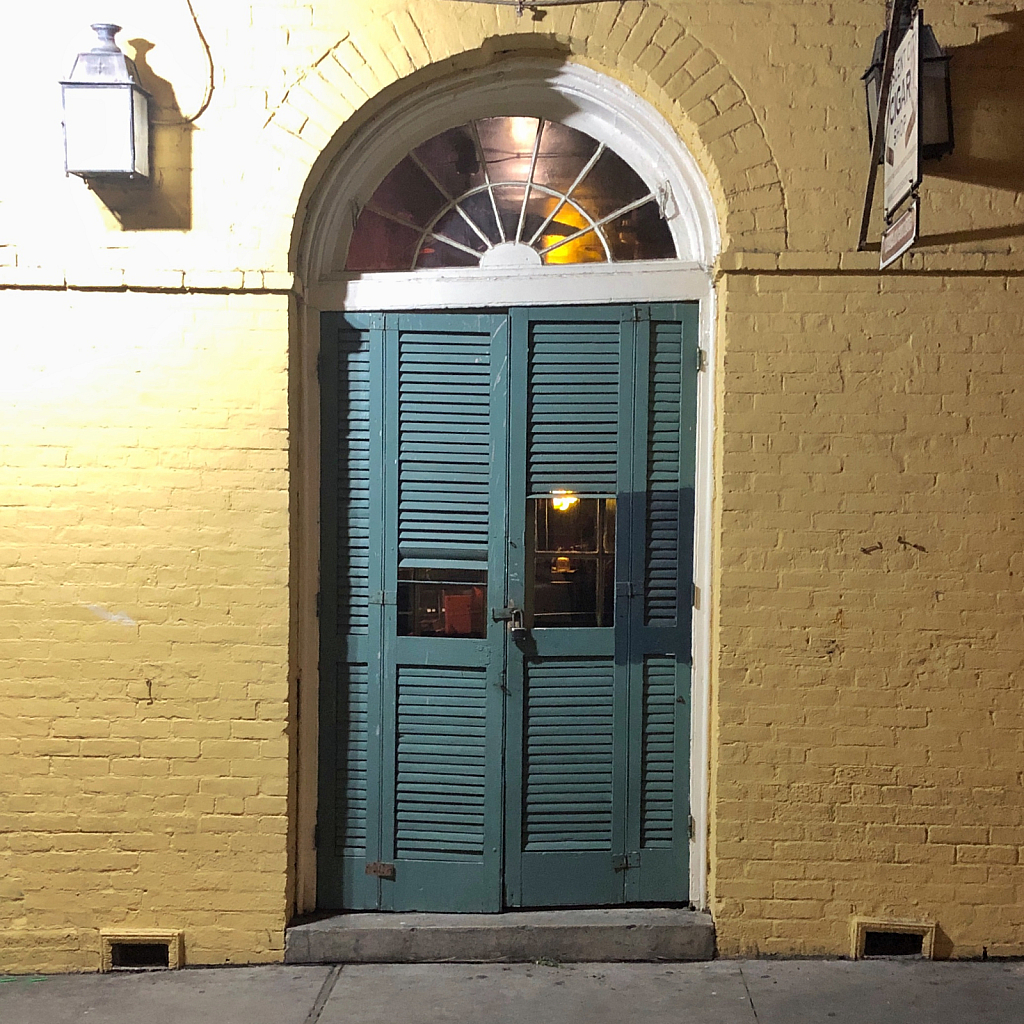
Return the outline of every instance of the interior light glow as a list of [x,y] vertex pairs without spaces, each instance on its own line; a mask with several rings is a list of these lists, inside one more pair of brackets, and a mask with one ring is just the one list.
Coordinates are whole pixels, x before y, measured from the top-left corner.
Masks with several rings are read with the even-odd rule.
[[533,146],[539,124],[538,119],[530,117],[509,117],[511,135],[515,144],[523,150],[529,149]]
[[558,511],[567,511],[576,505],[580,500],[578,496],[569,491],[563,490],[557,490],[552,492],[552,508]]

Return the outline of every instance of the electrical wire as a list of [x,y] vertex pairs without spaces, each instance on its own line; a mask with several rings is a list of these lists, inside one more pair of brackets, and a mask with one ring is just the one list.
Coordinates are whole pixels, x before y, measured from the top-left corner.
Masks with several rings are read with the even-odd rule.
[[191,0],[186,0],[197,34],[202,44],[207,58],[209,73],[203,100],[195,114],[182,119],[182,124],[192,124],[206,111],[210,104],[215,86],[215,67],[210,47],[200,24]]

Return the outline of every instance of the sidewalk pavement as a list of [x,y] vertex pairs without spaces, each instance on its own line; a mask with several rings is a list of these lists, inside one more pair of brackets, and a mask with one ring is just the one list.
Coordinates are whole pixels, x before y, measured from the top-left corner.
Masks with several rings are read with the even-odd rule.
[[1020,1024],[1024,1021],[1024,962],[997,962],[720,960],[711,962],[642,964],[453,964],[237,967],[106,975],[0,976],[0,1023],[5,1024],[350,1024],[432,1024],[449,1021],[471,1024],[617,1024],[628,1021],[656,1024]]

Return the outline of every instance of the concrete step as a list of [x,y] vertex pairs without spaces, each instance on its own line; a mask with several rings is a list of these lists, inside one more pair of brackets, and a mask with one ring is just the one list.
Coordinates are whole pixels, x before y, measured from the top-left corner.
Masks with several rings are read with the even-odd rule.
[[356,913],[335,915],[287,928],[284,962],[291,964],[330,963],[507,962],[537,962],[691,961],[713,959],[715,944],[714,924],[709,914],[679,909],[647,908],[525,911],[499,914]]

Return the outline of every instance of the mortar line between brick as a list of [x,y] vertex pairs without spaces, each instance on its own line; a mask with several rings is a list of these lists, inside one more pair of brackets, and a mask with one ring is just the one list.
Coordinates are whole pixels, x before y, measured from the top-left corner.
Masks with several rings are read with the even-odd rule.
[[303,1024],[315,1024],[319,1019],[326,1004],[332,993],[338,978],[343,968],[343,964],[337,964],[332,966],[322,984],[315,1000]]
[[117,293],[174,294],[230,295],[303,295],[299,288],[247,287],[234,288],[229,287],[171,286],[145,285],[71,285],[60,283],[44,284],[34,283],[14,284],[0,283],[0,292],[7,291],[94,292]]

